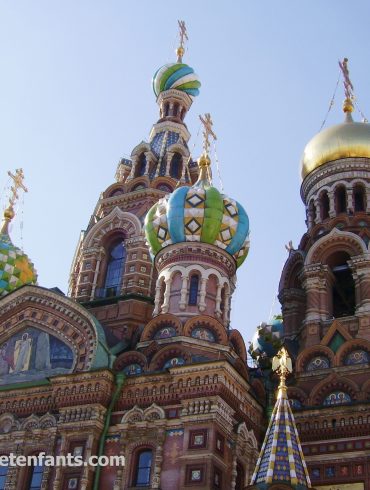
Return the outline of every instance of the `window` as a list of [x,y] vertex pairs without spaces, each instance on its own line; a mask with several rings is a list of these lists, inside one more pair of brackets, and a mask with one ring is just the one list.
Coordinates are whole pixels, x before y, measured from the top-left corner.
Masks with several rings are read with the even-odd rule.
[[6,480],[8,471],[8,467],[7,465],[5,466],[0,466],[0,490],[4,490],[5,488]]
[[330,206],[328,194],[325,190],[321,195],[320,201],[321,207],[321,220],[325,220],[325,219],[329,218],[329,212]]
[[135,472],[134,484],[138,486],[150,486],[151,475],[152,455],[152,451],[148,449],[144,449],[138,453],[137,457],[137,461],[136,465]]
[[105,282],[106,296],[113,296],[117,294],[119,287],[121,283],[124,265],[126,256],[126,252],[122,240],[114,246],[113,246],[109,254],[106,276]]
[[347,208],[346,189],[342,186],[341,186],[336,189],[335,194],[335,202],[336,214],[345,213]]
[[354,189],[353,194],[354,192],[354,207],[355,212],[358,212],[365,211],[366,207],[365,200],[365,193],[364,189],[361,185],[357,185]]
[[237,470],[236,481],[235,489],[238,490],[243,490],[245,486],[245,474],[244,469],[241,463],[238,460],[236,470]]
[[43,465],[40,465],[36,464],[31,467],[31,471],[27,488],[27,490],[40,490],[42,485],[42,481],[44,468]]
[[188,304],[191,305],[197,305],[198,294],[199,284],[199,276],[197,275],[193,275],[190,280],[189,299]]
[[144,153],[142,153],[139,158],[136,164],[135,173],[135,177],[143,176],[145,174],[146,166],[146,158]]
[[176,152],[172,158],[170,168],[170,176],[176,179],[180,179],[181,178],[182,170],[182,158],[181,154],[177,153]]
[[350,256],[344,252],[336,252],[330,259],[328,265],[330,265],[334,278],[332,289],[332,306],[333,310],[332,313],[334,318],[349,316],[353,316],[355,312],[355,283],[350,269],[348,263]]

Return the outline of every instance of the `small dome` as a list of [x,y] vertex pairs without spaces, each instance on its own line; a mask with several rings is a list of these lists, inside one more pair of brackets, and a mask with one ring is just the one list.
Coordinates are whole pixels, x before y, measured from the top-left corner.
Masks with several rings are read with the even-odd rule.
[[37,280],[37,274],[33,264],[22,250],[13,245],[7,230],[8,226],[8,223],[12,217],[12,213],[8,213],[7,209],[4,214],[4,223],[1,229],[0,236],[0,297],[5,295],[26,284],[36,284]]
[[162,92],[171,89],[175,89],[186,93],[191,96],[195,96],[199,95],[199,88],[201,84],[197,76],[194,72],[193,68],[183,63],[171,63],[163,66],[157,70],[153,77],[152,83],[154,92],[157,97]]
[[370,124],[362,122],[353,122],[350,117],[346,122],[328,128],[315,135],[306,146],[302,158],[302,177],[303,179],[314,170],[328,162],[343,158],[370,158]]
[[277,352],[281,346],[282,337],[284,332],[284,326],[282,321],[280,317],[276,315],[273,319],[270,324],[262,323],[257,329],[252,339],[250,348],[250,352],[253,357],[255,357],[259,355],[263,355],[269,358],[273,357]]
[[243,207],[236,201],[222,194],[206,180],[199,179],[192,187],[186,186],[178,188],[171,194],[161,199],[148,211],[145,222],[145,233],[153,257],[163,248],[171,244],[186,242],[201,242],[214,245],[227,252],[235,258],[238,267],[242,264],[248,254],[249,246],[249,219]]

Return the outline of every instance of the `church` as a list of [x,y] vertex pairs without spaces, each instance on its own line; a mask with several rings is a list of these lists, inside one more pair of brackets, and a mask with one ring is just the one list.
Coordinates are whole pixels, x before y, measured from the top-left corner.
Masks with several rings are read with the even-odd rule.
[[211,143],[215,136],[210,113],[200,116],[203,127],[203,153],[198,156],[191,155],[186,117],[195,98],[201,95],[201,83],[193,68],[183,62],[186,28],[181,21],[177,59],[155,71],[152,84],[159,115],[146,141],[142,141],[118,165],[112,183],[100,196],[86,228],[79,237],[72,262],[68,294],[38,285],[36,268],[26,254],[12,242],[9,230],[19,193],[25,190],[23,171],[10,172],[13,183],[0,234],[0,455],[76,455],[87,461],[91,456],[124,456],[125,465],[65,466],[38,464],[26,466],[0,466],[0,490],[63,490],[214,489],[225,490],[266,489],[370,490],[370,254],[370,124],[353,120],[353,89],[346,59],[340,62],[345,90],[344,120],[314,136],[303,151],[301,196],[306,210],[306,230],[297,249],[291,246],[278,284],[282,315],[259,327],[249,349],[241,335],[230,323],[230,306],[238,272],[249,252],[249,219],[243,204],[220,192],[212,182]]

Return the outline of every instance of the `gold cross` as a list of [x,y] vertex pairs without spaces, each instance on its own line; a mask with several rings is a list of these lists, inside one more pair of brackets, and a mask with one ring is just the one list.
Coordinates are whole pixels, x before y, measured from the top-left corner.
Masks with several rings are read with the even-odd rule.
[[14,176],[9,170],[8,174],[12,179],[14,183],[11,187],[11,195],[9,199],[9,203],[10,207],[13,207],[18,198],[18,190],[21,189],[25,192],[28,192],[28,190],[23,183],[24,179],[24,176],[23,169],[17,169]]
[[353,98],[353,89],[354,91],[353,85],[349,77],[348,62],[348,58],[343,58],[343,62],[339,61],[339,65],[343,75],[344,79],[343,84],[344,82],[345,94],[346,98],[350,99]]
[[184,46],[185,40],[188,40],[187,30],[186,28],[185,21],[179,20],[178,19],[179,30],[180,30],[179,34],[180,40],[180,45],[177,49],[177,57],[178,57],[177,61],[182,64],[182,57],[185,51]]
[[213,130],[212,131],[213,122],[209,113],[206,113],[203,118],[200,114],[199,117],[204,128],[203,131],[203,146],[204,152],[207,156],[208,155],[210,146],[210,136],[215,140],[217,140],[217,137]]

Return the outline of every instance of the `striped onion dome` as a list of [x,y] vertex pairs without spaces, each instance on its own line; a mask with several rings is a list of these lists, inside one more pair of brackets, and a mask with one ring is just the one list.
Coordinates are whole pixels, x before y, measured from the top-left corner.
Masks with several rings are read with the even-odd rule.
[[201,166],[202,156],[199,164],[201,168],[199,179],[192,187],[184,186],[177,189],[171,194],[161,199],[151,208],[147,214],[144,227],[147,241],[149,245],[152,256],[156,255],[160,250],[169,245],[184,242],[200,242],[214,245],[227,252],[234,257],[238,268],[242,264],[247,256],[249,248],[249,219],[243,207],[236,201],[222,194],[214,187],[210,183],[206,175],[207,169]]
[[197,76],[194,72],[193,68],[183,63],[171,63],[163,66],[157,70],[153,77],[152,82],[154,92],[157,97],[160,93],[170,89],[175,89],[186,93],[191,96],[199,96],[199,88],[201,84]]
[[8,233],[8,225],[14,214],[12,208],[8,208],[4,213],[4,220],[0,232],[0,297],[5,295],[26,284],[36,284],[37,280],[37,274],[33,264],[22,250],[15,246],[14,246]]

